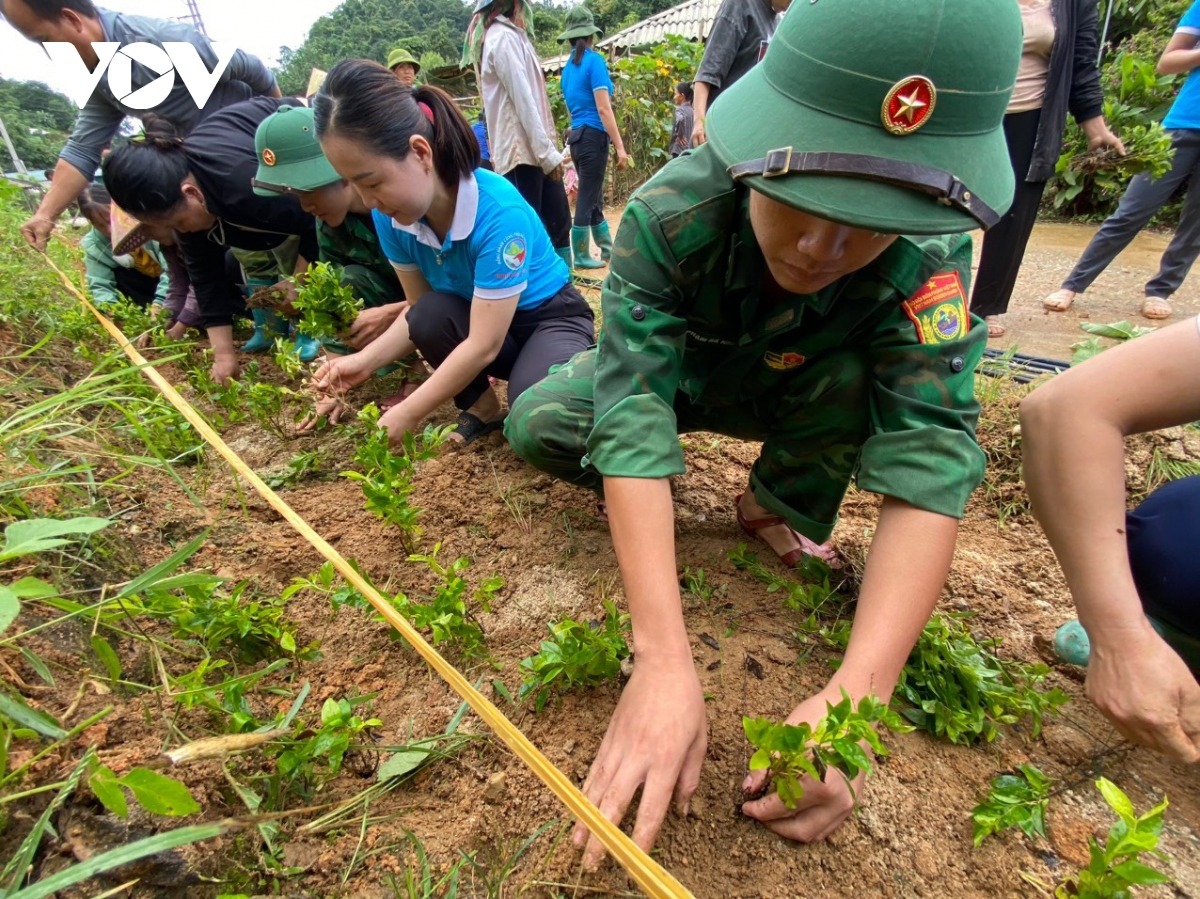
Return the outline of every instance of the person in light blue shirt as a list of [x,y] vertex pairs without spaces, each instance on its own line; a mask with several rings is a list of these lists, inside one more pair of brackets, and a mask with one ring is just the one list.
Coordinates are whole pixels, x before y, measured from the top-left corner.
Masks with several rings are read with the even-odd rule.
[[488,171],[494,171],[494,167],[491,161],[490,154],[488,130],[485,112],[481,110],[478,115],[476,123],[472,126],[472,130],[479,144],[482,161],[481,166]]
[[[567,141],[579,181],[572,236],[572,246],[575,268],[600,268],[611,259],[612,239],[603,211],[604,183],[610,141],[616,150],[618,170],[625,168],[629,161],[612,107],[613,84],[604,57],[591,48],[596,37],[604,33],[595,25],[591,12],[582,6],[576,6],[568,13],[565,31],[557,37],[560,42],[570,40],[572,51],[561,75],[562,91],[572,122]],[[590,241],[593,237],[602,253],[599,261],[591,256]]]
[[435,371],[414,393],[384,414],[380,421],[396,443],[450,398],[461,411],[452,438],[468,443],[499,428],[505,413],[488,378],[507,380],[509,402],[594,341],[594,313],[573,285],[567,264],[558,256],[536,212],[506,179],[480,168],[480,148],[470,126],[449,96],[433,86],[406,87],[376,63],[353,59],[334,67],[314,101],[316,132],[325,156],[371,208],[381,247],[397,271],[406,296],[415,299],[384,334],[360,352],[327,362],[313,376],[319,390],[334,397],[369,378],[372,372],[418,349]]
[[1167,319],[1173,314],[1169,298],[1178,290],[1200,252],[1200,79],[1200,0],[1186,11],[1158,62],[1157,73],[1165,75],[1188,75],[1163,123],[1171,136],[1174,155],[1170,171],[1155,180],[1147,171],[1133,178],[1117,209],[1102,225],[1061,287],[1043,300],[1044,309],[1053,312],[1065,312],[1135,237],[1188,178],[1190,183],[1178,227],[1160,262],[1158,273],[1145,285],[1141,314],[1151,320]]

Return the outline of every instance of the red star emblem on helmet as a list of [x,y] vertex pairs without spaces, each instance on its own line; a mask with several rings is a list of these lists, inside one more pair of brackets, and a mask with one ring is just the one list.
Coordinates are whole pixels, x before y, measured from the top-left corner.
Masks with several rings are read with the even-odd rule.
[[262,154],[263,161],[268,166],[274,166],[276,163],[276,157],[271,149],[265,149]]
[[891,133],[897,135],[905,135],[913,133],[925,125],[931,117],[936,106],[937,90],[932,81],[924,76],[915,75],[901,80],[890,89],[883,102],[881,113],[883,125]]

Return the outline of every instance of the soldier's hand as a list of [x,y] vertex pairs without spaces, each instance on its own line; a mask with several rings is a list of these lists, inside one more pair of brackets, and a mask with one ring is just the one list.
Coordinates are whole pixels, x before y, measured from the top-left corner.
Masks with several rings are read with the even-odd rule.
[[692,135],[692,144],[693,148],[698,147],[705,143],[707,139],[703,119],[697,119],[694,124]]
[[23,224],[20,229],[22,235],[29,245],[40,252],[45,252],[48,245],[49,238],[55,227],[55,222],[47,218],[39,216],[35,216]]
[[386,332],[400,315],[409,307],[406,301],[362,310],[346,333],[344,342],[356,349],[362,349]]

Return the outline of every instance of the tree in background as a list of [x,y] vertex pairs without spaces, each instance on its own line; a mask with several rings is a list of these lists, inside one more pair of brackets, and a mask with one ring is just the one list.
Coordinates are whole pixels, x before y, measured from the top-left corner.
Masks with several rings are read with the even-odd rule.
[[[37,82],[7,80],[0,77],[0,114],[20,158],[29,169],[49,169],[55,164],[59,152],[73,127],[78,111],[77,107],[66,97]],[[7,151],[0,145],[0,171],[8,171],[13,167]]]

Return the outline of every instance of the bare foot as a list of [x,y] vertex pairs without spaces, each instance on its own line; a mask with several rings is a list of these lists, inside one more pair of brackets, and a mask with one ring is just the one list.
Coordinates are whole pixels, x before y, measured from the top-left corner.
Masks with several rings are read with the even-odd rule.
[[1164,298],[1150,296],[1146,296],[1144,302],[1141,313],[1145,318],[1153,320],[1160,320],[1169,318],[1172,313],[1172,308],[1170,302]]
[[1065,312],[1070,308],[1077,294],[1073,291],[1063,288],[1048,295],[1043,301],[1043,308],[1048,311],[1057,312]]
[[988,335],[989,339],[994,338],[999,338],[1004,336],[1006,332],[1006,328],[1001,324],[998,315],[991,315],[984,318],[988,328]]
[[[829,543],[819,545],[798,533],[785,523],[754,529],[754,533],[768,544],[775,553],[782,559],[799,549],[803,554],[816,556],[832,567],[841,567],[836,552]],[[775,517],[772,513],[760,506],[754,498],[752,489],[747,489],[739,501],[739,509],[743,518],[747,521]]]
[[[486,424],[496,421],[504,417],[504,413],[499,400],[494,390],[490,386],[471,407],[465,411]],[[456,443],[464,443],[464,438],[456,431],[450,433],[447,439]]]

